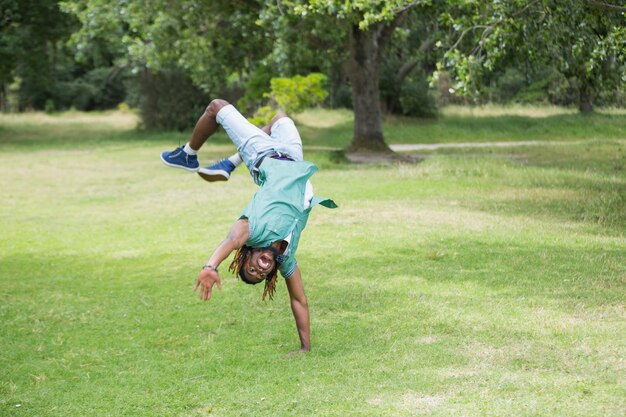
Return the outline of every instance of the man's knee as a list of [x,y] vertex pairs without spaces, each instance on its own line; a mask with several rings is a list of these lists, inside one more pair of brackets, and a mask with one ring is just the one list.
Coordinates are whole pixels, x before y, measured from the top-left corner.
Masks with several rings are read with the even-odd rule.
[[279,119],[289,117],[286,112],[280,111],[272,118],[271,124],[276,123]]
[[205,114],[206,112],[210,117],[214,118],[216,117],[218,112],[224,107],[230,104],[226,100],[220,99],[215,99],[210,102],[210,103],[205,110]]
[[279,120],[283,118],[289,117],[286,112],[280,111],[271,119],[269,126],[268,127],[271,131],[271,127]]

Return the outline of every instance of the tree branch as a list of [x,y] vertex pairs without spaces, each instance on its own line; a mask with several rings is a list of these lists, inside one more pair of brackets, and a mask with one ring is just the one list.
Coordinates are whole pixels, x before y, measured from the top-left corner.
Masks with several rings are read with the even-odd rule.
[[607,11],[622,13],[626,13],[626,7],[624,7],[596,0],[585,0],[588,6]]
[[422,2],[422,0],[416,0],[409,3],[403,7],[393,11],[394,14],[399,14],[404,12],[410,8]]
[[448,50],[448,52],[449,52],[455,49],[460,43],[467,33],[473,30],[480,29],[485,29],[485,30],[491,27],[492,26],[481,25],[477,25],[468,28],[463,31],[457,40]]
[[280,0],[276,0],[276,4],[279,11],[280,15],[284,17],[285,14],[284,14],[282,6]]
[[[482,48],[481,44],[485,37],[497,26],[506,20],[517,16],[525,12],[529,8],[539,2],[539,0],[534,0],[521,9],[509,16],[503,17],[495,21],[489,25],[476,25],[468,28],[464,30],[457,41],[449,48],[447,52],[454,50],[460,43],[466,34],[470,31],[478,29],[485,29],[481,35],[481,42],[476,46],[472,52],[473,53],[481,50]],[[587,0],[590,1],[596,1],[594,0]]]
[[389,42],[396,28],[401,25],[404,21],[406,14],[404,13],[412,7],[422,2],[424,0],[416,0],[409,3],[403,7],[395,10],[392,12],[394,16],[393,20],[387,25],[382,25],[379,30],[377,36],[379,44],[379,51],[383,49]]
[[[407,76],[412,72],[419,62],[416,58],[415,60],[408,61],[403,64],[398,71],[396,78],[399,83],[402,83]],[[423,52],[431,47],[434,42],[434,37],[432,36],[427,39],[423,41],[418,50],[419,52]]]

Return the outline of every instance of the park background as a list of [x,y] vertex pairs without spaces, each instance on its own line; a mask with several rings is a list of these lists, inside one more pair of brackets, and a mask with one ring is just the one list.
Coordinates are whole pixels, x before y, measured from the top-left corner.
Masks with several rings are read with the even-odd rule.
[[[6,1],[0,2],[0,217],[0,415],[69,416],[432,415],[600,416],[625,415],[626,177],[624,172],[626,137],[626,8],[617,1],[313,1]],[[311,313],[313,350],[310,354],[285,357],[299,343],[284,286],[272,302],[261,302],[261,293],[240,283],[222,267],[223,290],[205,305],[191,291],[198,271],[256,190],[247,173],[239,169],[227,183],[208,184],[194,175],[162,166],[158,154],[186,142],[196,119],[215,96],[233,101],[254,123],[263,124],[278,108],[291,112],[302,134],[305,156],[321,168],[313,180],[317,191],[338,201],[338,211],[313,211],[298,254]],[[234,152],[228,138],[221,132],[199,154],[206,164]]]

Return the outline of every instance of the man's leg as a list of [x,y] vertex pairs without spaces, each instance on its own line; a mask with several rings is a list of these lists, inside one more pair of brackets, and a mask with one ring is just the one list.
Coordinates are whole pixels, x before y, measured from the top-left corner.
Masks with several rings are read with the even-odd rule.
[[[199,169],[198,174],[204,179],[209,182],[222,181],[227,181],[234,170],[243,162],[240,153],[235,154],[230,156],[204,168]],[[272,127],[278,120],[287,116],[287,114],[283,112],[278,112],[272,119],[268,125],[264,126],[261,130],[270,136]]]
[[274,115],[269,124],[263,127],[262,129],[266,134],[271,135],[272,128],[276,123],[279,119],[288,117],[286,113],[281,111],[280,111],[275,115]]
[[229,157],[221,160],[213,164],[198,170],[198,175],[205,180],[209,182],[226,181],[229,179],[231,174],[243,161],[239,153],[237,152]]
[[303,150],[301,137],[292,119],[285,112],[279,112],[274,117],[267,128],[270,136],[274,143],[275,150],[288,155],[296,161],[303,161]]
[[219,126],[216,120],[216,116],[220,109],[228,105],[227,101],[219,99],[214,99],[207,107],[204,112],[195,125],[190,141],[183,147],[176,148],[174,151],[161,153],[161,159],[166,165],[183,169],[194,172],[198,171],[199,167],[197,156],[197,152],[211,135],[215,133]]

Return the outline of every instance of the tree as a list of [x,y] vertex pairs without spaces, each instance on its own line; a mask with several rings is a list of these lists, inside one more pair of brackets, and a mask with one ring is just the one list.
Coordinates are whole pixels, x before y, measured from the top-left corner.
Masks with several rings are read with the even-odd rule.
[[[261,26],[260,14],[262,2],[243,0],[181,0],[173,6],[169,0],[130,0],[112,3],[107,0],[66,0],[61,3],[63,9],[75,15],[82,24],[81,30],[72,35],[78,58],[84,58],[84,51],[91,51],[93,45],[108,45],[109,49],[118,51],[117,66],[130,68],[139,76],[142,95],[141,105],[142,117],[146,127],[182,129],[194,125],[191,121],[197,119],[198,109],[206,106],[207,102],[194,104],[191,99],[206,101],[203,97],[218,96],[233,100],[241,96],[240,86],[245,83],[245,77],[254,72],[271,50],[273,42],[273,31]],[[160,97],[158,92],[166,92],[170,97]],[[188,118],[180,118],[181,113],[188,114]]]
[[580,0],[565,2],[554,0],[535,0],[530,2],[519,0],[504,0],[497,2],[455,2],[443,12],[440,19],[451,30],[448,48],[440,68],[450,70],[456,77],[459,92],[468,96],[479,94],[486,75],[498,69],[504,59],[513,55],[527,60],[533,68],[544,66],[556,68],[562,75],[576,85],[579,91],[577,103],[582,112],[592,111],[594,98],[602,89],[613,88],[626,79],[625,50],[626,37],[625,16],[626,8],[602,1],[590,0]]
[[[401,21],[406,11],[422,2],[402,0],[344,2],[339,0],[289,1],[276,2],[260,1],[217,1],[183,0],[171,9],[167,0],[129,0],[112,4],[105,0],[67,0],[62,3],[64,8],[77,16],[84,26],[73,38],[79,50],[87,50],[94,39],[107,38],[124,48],[129,65],[137,67],[144,66],[153,72],[178,70],[188,74],[197,86],[212,94],[218,93],[235,72],[243,83],[260,64],[274,66],[278,75],[294,75],[308,65],[311,72],[320,71],[330,74],[331,86],[338,77],[333,76],[333,59],[320,59],[318,49],[310,46],[317,42],[335,45],[324,50],[325,56],[346,58],[344,67],[352,86],[352,102],[355,113],[354,134],[350,149],[390,152],[384,140],[380,110],[379,69],[381,58],[395,28]],[[289,37],[307,40],[309,48],[302,47],[300,42],[288,42]],[[348,53],[338,52],[342,45]],[[302,30],[302,26],[318,30]]]
[[173,6],[169,0],[130,0],[112,3],[107,0],[67,0],[61,2],[64,9],[76,15],[82,24],[81,30],[74,34],[74,42],[79,52],[87,49],[97,39],[113,44],[121,51],[121,62],[138,70],[146,68],[155,73],[173,71],[179,71],[191,77],[195,85],[209,93],[219,92],[233,72],[241,74],[250,71],[270,53],[273,40],[273,32],[260,25],[259,15],[262,2],[239,0],[181,0]]
[[382,1],[364,0],[353,2],[346,2],[338,0],[310,0],[307,4],[296,7],[294,11],[304,18],[310,13],[327,16],[336,25],[342,28],[348,47],[348,53],[344,67],[350,80],[352,91],[352,101],[355,117],[353,137],[348,150],[352,151],[391,152],[384,139],[382,128],[381,100],[379,84],[381,59],[395,29],[401,22],[406,12],[412,7],[422,3],[421,1],[391,0]]
[[50,96],[50,89],[53,85],[58,69],[64,57],[63,42],[68,38],[76,23],[71,17],[62,13],[57,4],[57,0],[0,0],[0,101],[4,106],[6,88],[17,76],[21,81],[22,107],[34,107],[43,108],[44,103]]

